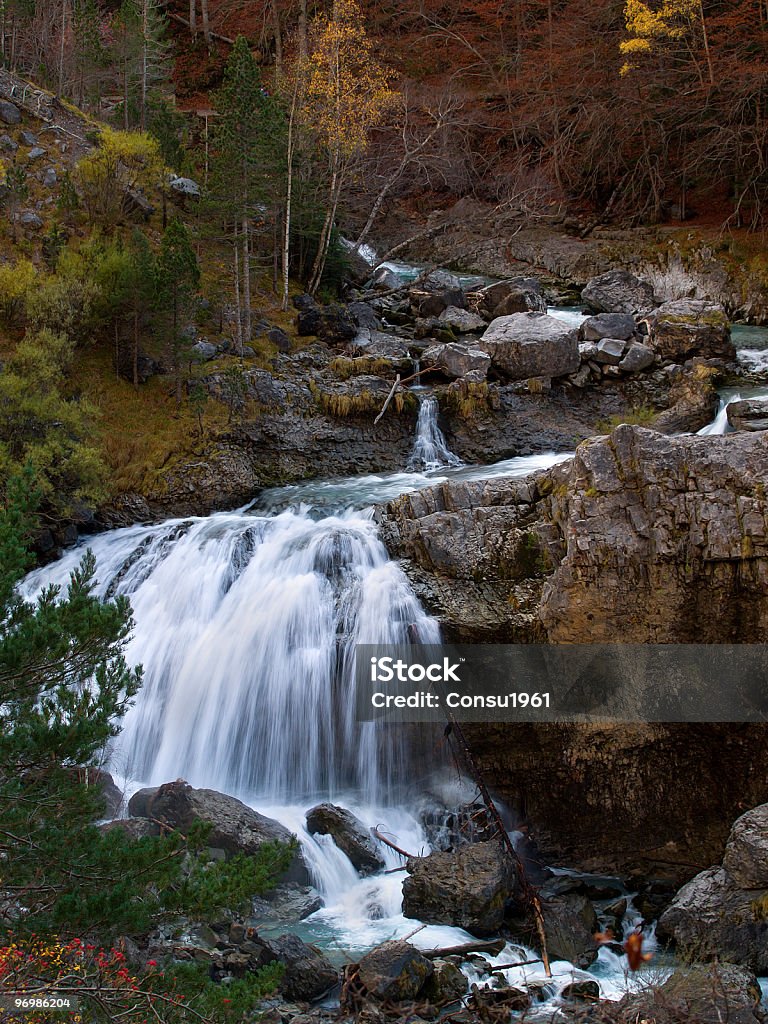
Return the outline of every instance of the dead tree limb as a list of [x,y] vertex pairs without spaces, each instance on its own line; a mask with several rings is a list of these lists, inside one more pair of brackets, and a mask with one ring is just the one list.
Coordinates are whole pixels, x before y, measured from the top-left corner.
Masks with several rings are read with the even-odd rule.
[[422,955],[429,959],[439,959],[448,956],[475,953],[487,953],[494,956],[499,955],[506,945],[506,939],[472,942],[450,947],[446,947],[429,950],[421,950]]
[[387,398],[381,410],[374,421],[374,426],[380,421],[384,414],[401,381],[400,378],[400,374],[398,374],[395,380]]
[[[172,11],[166,9],[166,16],[172,20],[182,25],[191,31],[190,22]],[[209,31],[210,38],[224,43],[231,46],[234,46],[234,40],[228,37],[224,36],[212,31]]]
[[373,828],[371,831],[375,838],[388,847],[392,849],[400,855],[407,859],[413,859],[414,855],[405,851],[383,836],[378,828]]
[[450,716],[450,728],[461,744],[464,757],[492,821],[496,827],[501,843],[513,864],[517,875],[523,898],[530,908],[532,913],[541,948],[541,957],[547,977],[551,977],[551,972],[541,900],[536,889],[530,882],[525,871],[525,867],[510,838],[497,807],[486,785],[461,727],[454,717]]

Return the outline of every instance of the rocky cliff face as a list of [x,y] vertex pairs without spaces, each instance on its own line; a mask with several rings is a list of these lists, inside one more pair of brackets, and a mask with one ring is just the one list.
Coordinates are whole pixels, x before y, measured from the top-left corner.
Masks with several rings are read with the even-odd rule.
[[[608,437],[583,442],[572,461],[526,479],[445,485],[398,499],[379,514],[385,538],[428,605],[442,617],[447,637],[457,640],[495,642],[766,642],[768,638],[768,440],[755,433],[718,437],[666,437],[639,427],[621,426]],[[756,768],[768,755],[768,730],[764,726],[640,725],[610,727],[485,725],[467,729],[476,756],[498,793],[531,820],[547,853],[587,865],[657,870],[681,879],[720,858],[729,822],[744,807],[768,800],[768,782]]]

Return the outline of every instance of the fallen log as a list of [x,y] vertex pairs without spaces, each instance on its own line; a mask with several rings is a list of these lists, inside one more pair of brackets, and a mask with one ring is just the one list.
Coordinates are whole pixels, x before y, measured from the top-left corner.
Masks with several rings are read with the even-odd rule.
[[505,938],[496,940],[472,942],[450,947],[446,947],[430,950],[420,950],[423,956],[429,959],[439,959],[448,956],[475,953],[487,953],[496,956],[503,950],[506,944]]

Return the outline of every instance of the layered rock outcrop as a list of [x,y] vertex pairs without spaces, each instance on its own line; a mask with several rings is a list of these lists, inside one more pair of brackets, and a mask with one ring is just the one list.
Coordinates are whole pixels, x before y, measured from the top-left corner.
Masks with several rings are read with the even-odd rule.
[[[738,433],[721,437],[665,437],[641,427],[621,426],[608,437],[583,442],[572,461],[528,478],[443,485],[398,499],[379,513],[389,551],[398,556],[424,602],[441,617],[449,639],[490,642],[765,643],[768,638],[768,444],[763,434]],[[728,825],[742,807],[768,801],[768,782],[757,766],[768,758],[768,729],[761,725],[485,725],[467,728],[475,756],[500,795],[543,828],[538,837],[549,853],[583,864],[646,871],[648,867],[682,880],[721,858]]]

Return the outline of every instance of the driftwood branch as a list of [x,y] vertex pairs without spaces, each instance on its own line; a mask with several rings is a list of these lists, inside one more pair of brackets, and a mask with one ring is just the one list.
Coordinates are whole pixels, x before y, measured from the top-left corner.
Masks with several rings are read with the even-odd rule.
[[383,836],[378,828],[373,828],[371,831],[375,838],[388,847],[392,849],[400,855],[407,859],[413,859],[414,855],[405,851]]
[[[397,389],[401,382],[400,375],[398,373],[386,400],[379,413],[374,421],[374,426],[381,420]],[[383,838],[381,842],[386,842]]]
[[499,955],[506,945],[506,939],[499,939],[497,940],[472,942],[450,947],[445,947],[428,950],[420,950],[423,956],[429,959],[439,959],[451,955],[462,955],[472,953],[487,953],[494,956]]

